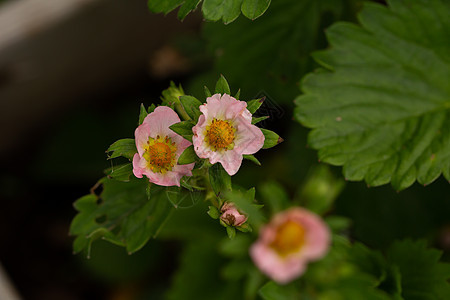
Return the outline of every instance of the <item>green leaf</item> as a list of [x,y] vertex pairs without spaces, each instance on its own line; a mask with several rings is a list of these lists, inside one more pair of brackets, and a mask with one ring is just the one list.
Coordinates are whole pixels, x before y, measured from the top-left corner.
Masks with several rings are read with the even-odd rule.
[[217,208],[213,206],[209,206],[209,209],[207,213],[210,217],[214,219],[218,219],[220,217],[220,213],[218,209]]
[[148,113],[143,103],[141,103],[140,110],[139,120],[139,124],[140,126],[143,122],[145,118],[148,114]]
[[309,135],[308,142],[311,147],[318,150],[320,160],[335,165],[344,166],[343,173],[348,180],[365,180],[370,187],[390,183],[398,190],[408,188],[415,180],[424,185],[431,183],[442,173],[450,181],[450,86],[447,81],[450,76],[450,42],[449,23],[450,6],[439,0],[431,1],[420,0],[412,2],[391,0],[388,7],[368,2],[359,16],[362,26],[346,23],[337,23],[326,32],[331,48],[313,55],[323,68],[305,77],[302,84],[303,95],[297,98],[295,116],[303,125],[313,129]]
[[253,155],[243,155],[243,158],[251,161],[256,164],[256,165],[261,166],[261,164],[257,158]]
[[70,229],[70,234],[77,236],[74,242],[74,252],[86,251],[89,255],[92,242],[96,239],[101,238],[119,245],[126,247],[127,252],[132,253],[140,249],[150,238],[155,237],[173,210],[172,206],[168,200],[165,187],[153,185],[150,191],[150,200],[147,196],[146,189],[149,181],[133,179],[126,183],[105,178],[98,182],[103,186],[102,192],[99,196],[92,194],[82,197],[73,204],[78,212],[73,220]]
[[130,176],[133,175],[133,167],[131,163],[126,163],[128,164],[117,165],[119,166],[114,166],[106,170],[105,169],[105,174],[110,178],[120,181],[128,182],[130,180]]
[[231,95],[230,87],[229,86],[227,81],[223,75],[221,75],[218,80],[215,87],[215,93],[226,94]]
[[191,146],[187,147],[180,156],[178,160],[178,164],[183,165],[193,163],[199,159],[195,152],[194,147],[192,144]]
[[261,117],[252,117],[252,121],[251,124],[256,124],[261,121],[265,120],[269,118],[269,116],[263,116]]
[[224,193],[228,191],[231,191],[232,188],[231,183],[231,179],[230,175],[226,172],[220,163],[216,163],[209,168],[209,179],[213,190],[217,196],[223,196],[223,192]]
[[199,100],[192,96],[188,96],[184,95],[179,97],[181,103],[185,111],[191,119],[195,121],[196,122],[201,114],[199,107],[202,103]]
[[227,24],[233,21],[240,15],[241,9],[241,4],[242,0],[204,0],[203,4],[202,9],[204,16],[207,20],[216,21],[222,19],[225,24]]
[[176,123],[174,124],[169,127],[171,130],[180,135],[186,139],[192,142],[192,137],[193,135],[192,128],[194,125],[195,124],[191,121],[182,121],[178,123]]
[[176,8],[184,2],[184,0],[163,0],[165,1],[157,0],[149,0],[148,2],[148,6],[149,10],[155,13],[163,13],[167,14],[168,13]]
[[109,156],[108,154],[108,159],[111,159],[116,158],[121,156],[126,158],[130,160],[131,161],[132,160],[134,155],[137,151],[135,141],[134,139],[122,139],[115,142],[107,149],[106,153],[112,152]]
[[270,4],[271,0],[243,0],[242,7],[241,6],[242,12],[247,18],[253,20],[261,16],[268,8]]
[[234,97],[235,99],[239,100],[241,91],[241,89],[238,89],[238,90]]
[[186,0],[182,6],[180,8],[178,12],[178,17],[180,20],[184,20],[185,17],[192,11],[196,9],[201,0]]
[[265,97],[263,97],[263,98],[251,100],[247,101],[247,108],[251,114],[253,114],[258,110],[265,100]]
[[229,239],[233,240],[235,237],[236,233],[236,229],[234,227],[228,226],[227,225],[226,230],[227,234],[229,238]]
[[279,135],[272,131],[265,129],[260,128],[265,137],[264,144],[262,148],[265,149],[267,149],[275,146],[283,142],[283,140]]
[[427,248],[426,241],[421,241],[403,240],[405,241],[396,242],[388,249],[387,256],[389,264],[397,266],[401,277],[401,294],[404,299],[443,299],[447,299],[450,294],[450,284],[448,281],[450,278],[450,264],[438,262],[442,253],[435,249]]
[[[235,20],[240,14],[242,8],[242,13],[250,19],[254,19],[262,15],[267,9],[270,4],[270,0],[261,1],[249,0],[203,0],[202,10],[205,19],[211,21],[217,21],[222,19],[225,24],[227,24]],[[178,12],[178,17],[181,21],[192,11],[196,9],[201,0],[148,0],[148,6],[149,10],[155,13],[168,13],[180,6],[181,6]]]

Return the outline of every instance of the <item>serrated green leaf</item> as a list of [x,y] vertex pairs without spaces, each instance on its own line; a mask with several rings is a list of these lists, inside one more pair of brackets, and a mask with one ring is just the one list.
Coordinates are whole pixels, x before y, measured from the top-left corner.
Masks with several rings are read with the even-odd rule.
[[315,54],[315,59],[325,68],[304,78],[302,88],[305,94],[297,98],[295,116],[304,125],[313,129],[307,141],[311,147],[318,150],[320,160],[335,165],[344,166],[343,173],[348,180],[365,180],[370,187],[390,183],[398,190],[408,188],[415,180],[424,185],[431,183],[442,173],[450,181],[450,93],[450,61],[447,56],[450,51],[450,39],[448,18],[436,17],[450,14],[450,6],[439,0],[409,2],[394,0],[389,2],[389,7],[371,3],[366,4],[359,17],[362,26],[345,23],[334,24],[326,33],[332,48]]
[[194,125],[194,123],[190,121],[182,121],[178,123],[176,123],[174,124],[169,127],[171,130],[180,135],[186,139],[192,142],[192,137],[193,135],[192,128]]
[[442,253],[435,249],[428,248],[425,241],[419,241],[405,240],[396,242],[388,249],[387,256],[389,264],[397,267],[400,274],[401,286],[401,294],[404,299],[422,300],[429,299],[437,299],[442,300],[447,299],[450,294],[450,284],[448,281],[450,278],[450,264],[438,262]]
[[204,16],[207,20],[216,21],[222,19],[225,24],[227,24],[235,20],[239,15],[241,11],[241,6],[242,0],[204,0],[203,4],[202,9]]
[[149,10],[155,13],[163,13],[167,14],[168,13],[176,8],[184,2],[184,0],[165,0],[163,1],[159,0],[148,0],[148,6]]
[[283,142],[283,140],[279,135],[272,131],[265,129],[260,128],[265,137],[264,144],[262,148],[265,149],[267,149],[275,146]]
[[139,124],[140,126],[143,122],[145,118],[148,114],[148,113],[143,103],[141,103],[140,110],[139,120]]
[[251,114],[253,114],[258,110],[265,100],[264,96],[263,98],[251,100],[247,101],[247,108]]
[[151,238],[156,236],[173,209],[167,197],[166,188],[154,185],[151,187],[149,200],[146,191],[149,181],[133,179],[126,183],[105,178],[98,182],[104,186],[102,192],[99,196],[92,194],[82,197],[73,204],[79,213],[73,219],[70,229],[70,234],[77,236],[74,242],[74,252],[86,250],[89,255],[91,243],[96,239],[101,238],[119,245],[125,246],[129,253],[137,251]]
[[229,86],[227,81],[223,75],[221,75],[218,80],[215,87],[215,93],[226,94],[231,95],[230,87]]
[[209,177],[211,185],[211,186],[213,190],[217,196],[221,196],[228,191],[231,191],[232,188],[231,183],[231,177],[224,169],[220,163],[216,163],[209,168]]
[[184,20],[185,17],[192,11],[196,9],[201,0],[186,0],[182,6],[180,8],[178,12],[178,17],[180,20]]
[[201,114],[199,107],[202,103],[199,100],[192,96],[188,96],[184,95],[185,96],[180,96],[179,99],[185,111],[190,118],[196,122]]
[[195,152],[193,144],[185,149],[178,159],[178,164],[182,165],[187,164],[193,163],[199,159]]
[[261,16],[268,8],[270,4],[271,0],[243,0],[242,7],[242,13],[248,18],[252,20],[253,20]]
[[254,163],[259,166],[261,166],[261,164],[257,158],[253,155],[243,155],[243,158],[253,162]]
[[130,176],[133,175],[133,167],[131,163],[126,163],[128,164],[117,165],[119,166],[114,166],[105,170],[105,174],[110,178],[120,181],[128,182],[130,180]]
[[111,159],[116,158],[121,156],[126,158],[132,161],[134,154],[138,152],[137,151],[135,141],[134,139],[122,139],[115,142],[107,149],[106,153],[112,152],[109,156],[108,154],[108,159]]

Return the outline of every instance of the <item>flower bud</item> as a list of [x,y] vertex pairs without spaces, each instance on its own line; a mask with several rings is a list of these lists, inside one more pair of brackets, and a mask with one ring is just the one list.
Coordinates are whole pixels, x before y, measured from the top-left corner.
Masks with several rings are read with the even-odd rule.
[[222,206],[221,210],[222,214],[221,214],[220,218],[226,225],[231,226],[240,226],[246,222],[248,217],[240,213],[233,203],[227,202]]

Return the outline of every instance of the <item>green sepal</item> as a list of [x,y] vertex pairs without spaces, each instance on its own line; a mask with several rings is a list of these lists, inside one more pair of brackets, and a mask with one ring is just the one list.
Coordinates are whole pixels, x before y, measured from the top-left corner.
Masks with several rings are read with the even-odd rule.
[[180,135],[186,139],[192,142],[192,137],[193,135],[192,128],[194,125],[195,124],[191,121],[182,121],[178,123],[176,123],[174,124],[169,127],[171,130]]
[[231,95],[230,88],[227,81],[223,75],[222,74],[216,84],[215,89],[215,93],[226,94]]
[[152,113],[155,109],[156,107],[156,105],[155,104],[151,104],[148,108],[148,114]]
[[247,108],[251,114],[253,114],[258,110],[265,100],[265,97],[263,97],[259,99],[255,99],[247,101]]
[[228,226],[227,225],[226,229],[228,237],[232,240],[235,238],[236,234],[236,229],[234,227]]
[[133,167],[131,163],[125,163],[127,164],[117,165],[119,166],[114,166],[105,170],[104,172],[107,176],[109,178],[114,179],[120,181],[128,182],[130,180],[130,176],[133,175]]
[[269,116],[263,116],[261,117],[252,117],[252,121],[251,124],[255,124],[261,121],[265,120],[269,118]]
[[206,98],[213,96],[212,95],[210,91],[207,86],[204,86],[204,91]]
[[148,113],[143,103],[141,103],[140,109],[139,120],[139,124],[140,126],[143,122],[145,118],[148,114]]
[[130,160],[131,161],[132,160],[134,155],[137,151],[136,145],[134,139],[120,139],[112,144],[107,150],[106,153],[112,152],[112,154],[108,155],[108,159],[111,159],[116,158],[121,156],[126,158]]
[[279,135],[272,131],[265,129],[261,129],[262,133],[263,133],[265,138],[263,147],[261,148],[266,149],[276,146],[282,142],[283,142],[283,140]]
[[261,164],[257,158],[253,155],[243,155],[243,158],[253,162],[254,163],[259,166],[261,166]]
[[201,113],[199,109],[199,106],[203,104],[199,101],[199,100],[192,96],[191,96],[184,95],[179,97],[179,99],[184,109],[184,110],[187,114],[192,120],[197,121]]
[[214,206],[209,206],[209,209],[207,213],[210,217],[214,219],[218,219],[220,217],[220,213],[218,209]]
[[181,165],[183,165],[193,163],[199,159],[195,152],[194,147],[192,144],[191,146],[187,147],[180,156],[178,160],[178,164]]
[[252,232],[252,228],[250,224],[246,223],[245,223],[240,226],[234,227],[237,229],[242,232],[246,233],[247,232]]
[[209,177],[211,186],[216,196],[219,196],[228,191],[232,191],[231,181],[231,177],[225,170],[220,163],[216,163],[209,168]]
[[241,91],[241,89],[238,89],[238,90],[234,97],[235,99],[239,100]]

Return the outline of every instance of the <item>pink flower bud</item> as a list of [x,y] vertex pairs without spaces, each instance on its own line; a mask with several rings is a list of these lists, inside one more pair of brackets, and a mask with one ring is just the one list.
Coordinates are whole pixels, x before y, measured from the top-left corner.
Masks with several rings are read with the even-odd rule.
[[224,223],[230,226],[240,226],[247,221],[247,216],[244,216],[246,215],[240,213],[234,205],[233,203],[227,202],[222,206],[221,210],[222,214],[220,218]]
[[259,239],[250,247],[250,254],[254,262],[259,269],[278,283],[284,284],[289,282],[303,274],[306,270],[308,262],[322,258],[328,251],[330,240],[330,234],[328,228],[321,218],[313,213],[301,208],[293,208],[278,214],[265,226],[260,230]]

